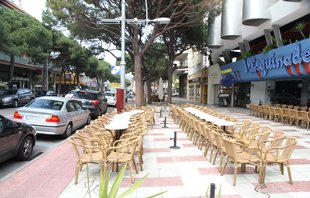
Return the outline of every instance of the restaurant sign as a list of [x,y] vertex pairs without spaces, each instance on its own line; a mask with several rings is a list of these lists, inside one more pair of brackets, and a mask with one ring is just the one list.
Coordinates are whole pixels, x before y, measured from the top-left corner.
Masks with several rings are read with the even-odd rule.
[[258,81],[264,80],[281,79],[287,79],[306,78],[310,78],[310,69],[309,65],[310,59],[310,39],[306,39],[301,41],[272,50],[266,53],[263,53],[240,60],[230,64],[225,65],[221,67],[221,75],[228,75],[232,76],[235,80],[235,82]]

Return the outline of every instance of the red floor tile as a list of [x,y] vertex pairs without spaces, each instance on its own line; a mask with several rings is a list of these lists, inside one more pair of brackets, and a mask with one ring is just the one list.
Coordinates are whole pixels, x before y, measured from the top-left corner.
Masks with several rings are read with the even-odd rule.
[[291,159],[290,162],[291,165],[299,165],[306,164],[310,164],[310,160],[304,159]]
[[[220,173],[218,167],[210,167],[206,168],[200,168],[198,169],[201,174],[204,175],[220,175]],[[254,173],[254,168],[251,166],[247,166],[246,168],[246,172],[241,172],[241,168],[239,166],[238,169],[238,174],[254,174],[255,172]],[[232,167],[226,167],[224,174],[234,174],[234,168]]]
[[157,157],[157,162],[160,163],[168,163],[169,161],[169,163],[173,162],[173,158],[171,157]]
[[164,133],[148,133],[144,136],[164,136]]
[[182,157],[157,157],[157,161],[160,163],[171,162],[181,162],[198,161],[207,161],[207,158],[203,156],[186,156]]
[[198,146],[190,143],[187,144],[182,144],[183,147],[196,147]]
[[297,149],[309,149],[306,147],[301,145],[297,145],[296,148]]
[[153,153],[162,152],[170,152],[170,149],[168,148],[144,148],[144,152],[155,152]]
[[266,188],[260,190],[267,193],[280,193],[299,192],[310,192],[310,181],[293,181],[293,185],[292,185],[287,182],[270,182],[266,183]]

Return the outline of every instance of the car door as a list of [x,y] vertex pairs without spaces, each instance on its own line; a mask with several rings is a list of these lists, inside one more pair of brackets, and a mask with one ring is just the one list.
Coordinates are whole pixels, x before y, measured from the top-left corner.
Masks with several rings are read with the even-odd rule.
[[79,123],[80,117],[79,119],[80,113],[77,108],[75,104],[75,101],[73,100],[71,100],[67,102],[66,107],[66,108],[68,112],[69,118],[68,120],[71,120],[73,124],[72,128],[73,128],[74,131],[79,125]]
[[3,161],[1,160],[6,159],[15,155],[15,151],[18,140],[18,128],[11,125],[7,124],[8,120],[2,116],[0,116],[0,161]]
[[29,89],[24,89],[24,99],[25,99],[24,103],[27,103],[31,101],[32,97],[32,91]]
[[24,104],[25,102],[25,100],[24,89],[20,88],[22,89],[18,89],[16,95],[17,93],[17,96],[19,104]]
[[84,126],[88,118],[88,114],[84,112],[89,110],[85,110],[82,105],[81,102],[77,101],[74,101],[74,106],[75,104],[77,111],[78,109],[79,114],[77,120],[78,125],[76,126],[79,127]]

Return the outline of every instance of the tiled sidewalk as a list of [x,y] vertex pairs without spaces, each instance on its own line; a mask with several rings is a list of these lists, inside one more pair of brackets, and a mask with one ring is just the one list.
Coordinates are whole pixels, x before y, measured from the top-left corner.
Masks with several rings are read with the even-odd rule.
[[[218,171],[219,158],[214,166],[204,157],[202,152],[189,140],[184,132],[175,124],[171,118],[167,117],[167,124],[168,128],[162,128],[165,114],[160,118],[158,112],[156,115],[156,124],[152,130],[145,136],[144,152],[144,170],[134,177],[140,178],[149,173],[149,175],[142,185],[129,197],[146,197],[160,192],[167,191],[162,197],[169,198],[204,197],[210,183],[215,183],[217,195],[221,185],[221,194],[223,198],[231,197],[258,198],[269,197],[265,194],[256,191],[266,192],[272,197],[290,198],[293,197],[310,197],[310,132],[306,130],[262,119],[248,116],[248,111],[244,109],[230,108],[217,108],[218,111],[224,111],[238,117],[238,119],[246,119],[250,118],[264,125],[269,126],[273,129],[280,129],[286,131],[287,135],[297,137],[299,142],[297,148],[293,154],[291,162],[291,167],[294,185],[288,183],[288,177],[285,168],[285,174],[281,176],[279,166],[268,166],[266,175],[266,188],[254,190],[258,183],[258,176],[254,171],[254,167],[248,166],[246,173],[238,173],[236,186],[232,186],[233,170],[231,164],[229,164],[223,177]],[[90,179],[91,183],[90,192],[87,192],[87,186],[85,170],[81,173],[79,183],[75,186],[72,181],[59,197],[89,197],[89,193],[92,197],[96,197],[98,193],[99,175],[99,169],[98,165],[90,165]],[[170,149],[169,147],[173,145],[173,140],[169,139],[174,136],[176,130],[178,138],[177,145],[181,147],[180,149]],[[125,190],[130,185],[129,174],[127,170],[126,177],[123,182],[121,191]],[[111,173],[111,177],[115,179],[116,173]]]
[[[172,119],[167,116],[168,112],[165,112],[161,118],[157,112],[155,116],[156,124],[152,130],[145,136],[144,147],[144,170],[134,177],[140,178],[149,173],[149,175],[141,186],[130,197],[140,198],[149,196],[164,191],[168,191],[160,197],[169,198],[193,198],[204,197],[210,183],[215,183],[216,187],[216,195],[221,185],[221,192],[222,198],[236,198],[240,197],[245,198],[263,198],[268,197],[266,194],[257,192],[255,188],[258,182],[258,176],[254,171],[252,167],[248,165],[246,173],[238,173],[236,186],[232,186],[233,172],[231,164],[228,165],[224,176],[220,176],[217,168],[219,163],[219,158],[214,166],[204,157],[202,153],[187,137],[182,131],[177,124],[173,123]],[[78,185],[74,185],[73,181],[76,158],[70,144],[66,141],[56,148],[37,159],[31,164],[0,183],[0,198],[15,198],[20,197],[43,198],[56,197],[67,198],[98,197],[99,181],[99,166],[95,164],[89,165],[89,182],[87,182],[85,167],[80,174]],[[251,119],[265,126],[269,126],[273,129],[280,129],[285,131],[288,136],[293,136],[298,138],[298,145],[292,156],[291,167],[294,184],[290,185],[288,182],[288,177],[285,168],[285,174],[281,176],[279,166],[268,166],[266,174],[266,188],[259,190],[268,193],[270,197],[279,198],[308,198],[310,194],[310,131],[308,130],[249,116],[248,110],[235,108],[216,108],[217,111],[223,111],[227,113],[235,115],[239,119]],[[176,130],[178,138],[177,145],[181,147],[180,149],[169,149],[173,144],[172,138]],[[126,177],[123,182],[121,191],[124,191],[127,187],[131,185],[127,170]],[[168,128],[162,128],[165,115],[167,118]],[[116,173],[111,173],[111,177],[115,179]]]

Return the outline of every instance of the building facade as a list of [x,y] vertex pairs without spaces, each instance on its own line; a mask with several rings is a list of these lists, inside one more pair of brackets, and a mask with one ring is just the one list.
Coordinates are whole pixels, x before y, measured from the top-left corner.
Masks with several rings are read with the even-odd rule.
[[[281,103],[305,106],[310,106],[310,91],[309,87],[310,71],[309,65],[310,49],[310,0],[291,1],[287,0],[263,0],[259,1],[251,0],[223,0],[222,14],[214,18],[209,25],[208,46],[212,51],[212,59],[220,65],[220,93],[229,94],[230,101],[228,105],[243,107],[250,103],[260,104],[261,103],[272,104]],[[209,90],[210,95],[213,91]]]

